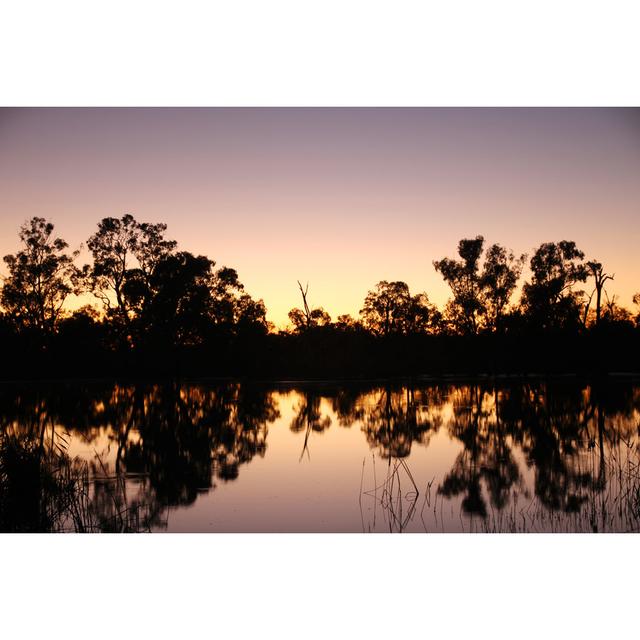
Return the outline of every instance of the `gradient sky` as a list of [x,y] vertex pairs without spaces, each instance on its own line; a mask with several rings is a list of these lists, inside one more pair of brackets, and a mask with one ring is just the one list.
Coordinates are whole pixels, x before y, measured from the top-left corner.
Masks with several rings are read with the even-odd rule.
[[34,215],[50,219],[73,248],[86,241],[102,217],[131,213],[140,221],[165,222],[182,249],[208,255],[219,264],[235,267],[248,292],[266,302],[269,320],[286,326],[288,309],[301,305],[296,280],[308,281],[310,304],[324,307],[334,317],[344,312],[356,316],[367,291],[381,279],[406,281],[414,292],[426,291],[433,302],[443,305],[450,293],[432,266],[432,260],[454,255],[459,238],[483,234],[488,243],[498,242],[528,255],[542,242],[572,239],[591,258],[599,259],[616,279],[608,288],[627,307],[640,284],[640,109],[310,109],[96,109],[62,108],[58,109],[0,109],[0,256],[17,251],[19,224]]

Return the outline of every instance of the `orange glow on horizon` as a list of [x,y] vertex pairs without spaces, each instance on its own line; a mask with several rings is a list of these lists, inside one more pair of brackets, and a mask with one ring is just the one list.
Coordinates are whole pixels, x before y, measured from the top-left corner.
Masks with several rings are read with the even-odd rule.
[[[404,280],[415,294],[424,291],[441,308],[449,297],[449,290],[434,269],[431,261],[455,254],[459,239],[483,234],[487,244],[498,243],[528,256],[542,242],[570,239],[591,259],[599,259],[616,278],[607,288],[622,306],[632,308],[632,295],[640,290],[637,249],[640,232],[640,109],[0,109],[0,256],[18,251],[18,227],[34,214],[51,220],[72,249],[86,243],[77,264],[89,262],[86,242],[101,218],[132,213],[139,221],[166,222],[168,237],[178,240],[179,249],[207,255],[223,265],[235,268],[248,293],[265,301],[269,320],[284,329],[289,309],[302,305],[296,281],[309,282],[309,304],[323,307],[335,319],[343,313],[357,317],[367,292],[381,280]],[[98,303],[92,295],[69,301],[69,308]]]

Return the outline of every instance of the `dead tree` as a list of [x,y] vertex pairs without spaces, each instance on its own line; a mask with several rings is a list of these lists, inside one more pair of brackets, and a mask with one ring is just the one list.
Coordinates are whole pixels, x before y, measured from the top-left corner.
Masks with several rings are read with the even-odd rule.
[[[595,285],[594,292],[596,295],[596,326],[599,325],[601,316],[601,309],[602,293],[604,289],[604,285],[607,280],[613,280],[615,276],[604,273],[602,263],[591,261],[587,263],[587,267],[594,279]],[[587,308],[591,301],[591,296]]]
[[308,283],[306,284],[306,288],[303,289],[302,285],[301,285],[300,281],[297,281],[299,286],[303,301],[304,311],[303,309],[306,325],[308,329],[311,325],[312,321],[311,312],[308,305],[307,299],[308,287]]

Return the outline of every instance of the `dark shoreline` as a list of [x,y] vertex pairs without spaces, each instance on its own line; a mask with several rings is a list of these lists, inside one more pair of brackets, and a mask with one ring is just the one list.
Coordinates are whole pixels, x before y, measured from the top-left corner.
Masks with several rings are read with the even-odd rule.
[[624,331],[590,330],[584,333],[488,334],[465,336],[414,335],[378,337],[360,332],[342,332],[327,327],[301,334],[271,334],[241,338],[222,334],[201,344],[183,347],[161,344],[154,347],[110,348],[94,339],[69,340],[60,335],[45,346],[21,336],[0,343],[5,366],[0,376],[6,380],[190,380],[244,380],[273,382],[338,380],[351,381],[404,379],[415,380],[507,379],[573,376],[591,378],[637,377],[640,373],[640,329],[632,328]]
[[247,376],[182,376],[178,377],[122,376],[87,377],[63,377],[0,379],[0,386],[7,387],[23,385],[27,386],[52,385],[72,385],[83,384],[92,385],[113,384],[142,385],[157,384],[202,384],[209,385],[232,384],[248,384],[260,386],[271,386],[275,388],[295,388],[307,386],[356,385],[404,385],[453,383],[510,382],[538,381],[561,382],[577,381],[585,383],[604,382],[640,382],[640,371],[633,372],[579,373],[574,372],[556,373],[486,374],[447,374],[437,375],[427,374],[412,376],[387,376],[363,378],[355,377],[312,378],[258,378]]

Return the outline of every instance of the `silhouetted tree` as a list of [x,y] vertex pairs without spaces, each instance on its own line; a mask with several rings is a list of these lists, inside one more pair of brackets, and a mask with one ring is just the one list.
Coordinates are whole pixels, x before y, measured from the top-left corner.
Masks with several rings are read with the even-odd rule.
[[63,353],[74,360],[80,357],[92,357],[100,350],[108,330],[108,324],[101,320],[99,312],[88,304],[59,319],[57,333],[58,343]]
[[484,242],[483,236],[478,236],[474,239],[461,239],[458,245],[458,253],[463,260],[457,260],[446,258],[433,262],[434,269],[440,273],[451,289],[454,297],[447,306],[446,312],[449,319],[456,329],[462,333],[477,333],[481,326],[481,319],[485,311],[482,293],[482,279],[480,269],[480,263]]
[[204,256],[196,256],[187,252],[180,252],[165,257],[156,264],[147,278],[129,280],[126,284],[123,292],[129,308],[136,309],[141,336],[151,337],[159,341],[166,341],[169,345],[188,346],[200,343],[208,325],[211,321],[210,316],[214,302],[209,284],[212,273],[213,262]]
[[535,252],[530,261],[530,266],[532,273],[531,281],[524,284],[522,296],[522,306],[531,323],[540,329],[565,328],[578,325],[579,320],[581,291],[573,291],[572,288],[576,283],[585,281],[587,277],[587,268],[581,261],[584,257],[583,252],[577,249],[574,241],[562,241],[558,243],[544,243]]
[[636,325],[640,326],[640,293],[635,293],[632,300],[634,305],[636,305],[638,308],[635,318]]
[[[603,265],[601,263],[594,261],[587,261],[586,266],[589,276],[593,277],[594,281],[594,292],[596,296],[596,326],[600,325],[601,314],[602,294],[604,289],[604,285],[607,280],[613,280],[614,276],[604,273]],[[591,296],[586,307],[587,311],[591,300]]]
[[[224,327],[229,332],[239,324],[246,331],[249,327],[263,331],[267,330],[266,311],[262,301],[255,301],[246,293],[235,269],[224,267],[214,270],[215,262],[204,256],[196,256],[188,252],[174,253],[177,242],[165,239],[166,224],[138,223],[133,216],[128,214],[120,218],[105,218],[99,223],[97,232],[89,240],[88,245],[95,260],[90,274],[93,291],[103,302],[110,317],[124,324],[128,335],[136,340],[159,342],[165,340],[171,346],[190,346],[201,343],[212,326]],[[112,308],[113,296],[116,307]]]
[[331,323],[331,317],[322,307],[311,309],[307,301],[308,289],[308,283],[304,289],[298,280],[298,285],[300,290],[303,302],[303,309],[293,308],[288,314],[289,319],[293,326],[295,331],[299,332],[313,327],[326,326]]
[[141,339],[153,338],[174,346],[192,346],[202,343],[212,326],[218,326],[228,331],[240,326],[243,330],[254,328],[266,331],[266,311],[262,301],[255,301],[247,294],[234,269],[223,267],[214,271],[215,262],[204,256],[197,256],[185,251],[166,255],[155,263],[147,276],[142,277],[139,271],[131,272],[123,289],[123,296],[128,309],[134,313],[135,323]]
[[93,292],[103,303],[107,310],[111,309],[111,292],[115,293],[117,307],[122,319],[128,323],[129,319],[123,293],[126,276],[129,269],[131,259],[138,240],[138,225],[131,214],[127,214],[120,219],[110,217],[102,219],[98,225],[98,231],[90,237],[87,244],[93,256],[93,264],[90,274]]
[[368,292],[360,313],[364,326],[374,334],[384,336],[392,334],[405,334],[425,332],[434,327],[439,318],[437,311],[429,302],[427,295],[423,293],[411,296],[408,285],[400,281],[390,282],[382,281],[377,284],[375,289]]
[[34,217],[20,227],[19,236],[24,248],[16,254],[8,255],[3,258],[10,272],[3,285],[1,295],[2,304],[17,327],[37,330],[45,334],[52,334],[63,311],[64,302],[70,294],[81,292],[81,272],[73,263],[79,252],[67,253],[68,244],[62,239],[53,237],[54,225],[42,218]]
[[234,319],[237,328],[239,332],[245,332],[249,331],[259,333],[265,333],[273,329],[273,324],[266,319],[266,308],[262,299],[258,300],[254,300],[250,295],[245,293],[239,296],[236,301]]
[[461,239],[458,245],[458,253],[462,260],[446,258],[433,263],[434,267],[442,276],[452,290],[453,297],[447,304],[445,316],[456,333],[477,334],[482,328],[497,329],[514,290],[521,272],[525,256],[515,257],[512,252],[497,244],[492,245],[486,252],[484,263],[481,270],[481,261],[484,244],[484,236],[478,236],[474,239]]
[[[213,272],[210,282],[212,301],[211,317],[215,323],[229,326],[233,324],[235,320],[237,299],[244,292],[244,286],[240,281],[236,270],[235,269],[224,266]],[[215,262],[211,264],[214,266]]]
[[487,327],[496,330],[501,329],[501,322],[522,271],[525,255],[517,257],[510,251],[498,244],[494,244],[486,251],[481,282]]
[[138,223],[132,215],[126,214],[120,219],[111,217],[102,219],[98,225],[98,231],[90,237],[87,243],[93,257],[93,264],[89,273],[93,292],[103,303],[108,312],[112,310],[112,296],[115,296],[116,307],[120,318],[126,326],[130,324],[131,318],[124,290],[128,280],[135,280],[147,283],[156,265],[175,249],[177,242],[165,240],[163,235],[166,230],[166,224]]
[[620,306],[617,302],[617,296],[613,295],[610,299],[605,290],[606,301],[604,304],[601,313],[601,323],[609,325],[627,326],[632,327],[633,325],[633,317],[630,311]]
[[[6,376],[66,376],[84,371],[89,375],[119,375],[123,373],[171,375],[184,371],[192,375],[330,376],[399,375],[458,372],[584,371],[631,370],[637,360],[640,313],[633,318],[604,287],[612,278],[597,261],[583,262],[583,255],[571,241],[541,244],[530,260],[532,276],[523,288],[520,308],[510,305],[525,259],[496,243],[485,250],[483,236],[459,241],[457,259],[445,258],[433,264],[454,293],[442,314],[422,292],[412,295],[405,281],[381,281],[367,294],[358,320],[342,314],[334,324],[324,308],[310,306],[307,287],[298,282],[303,305],[288,312],[293,331],[272,332],[263,300],[255,300],[246,292],[235,268],[217,267],[212,259],[176,249],[176,242],[165,238],[166,224],[139,222],[127,214],[121,218],[103,218],[88,243],[94,262],[79,271],[65,241],[53,236],[53,224],[37,217],[21,227],[22,252],[4,258],[9,270],[0,294],[0,350],[11,366]],[[105,314],[86,308],[70,314],[64,305],[71,294],[91,291],[103,302]],[[588,301],[574,286],[593,276],[596,285]],[[476,335],[490,332],[502,335],[460,339],[447,333]],[[640,293],[633,301],[640,305]]]
[[354,319],[350,314],[340,314],[334,324],[335,328],[341,331],[351,331],[360,327],[359,322]]
[[[312,315],[307,301],[308,287],[308,282],[304,290],[299,280],[298,285],[300,290],[303,302],[303,310],[301,310],[302,317],[307,327],[311,326]],[[297,317],[300,317],[300,314],[296,314]]]

